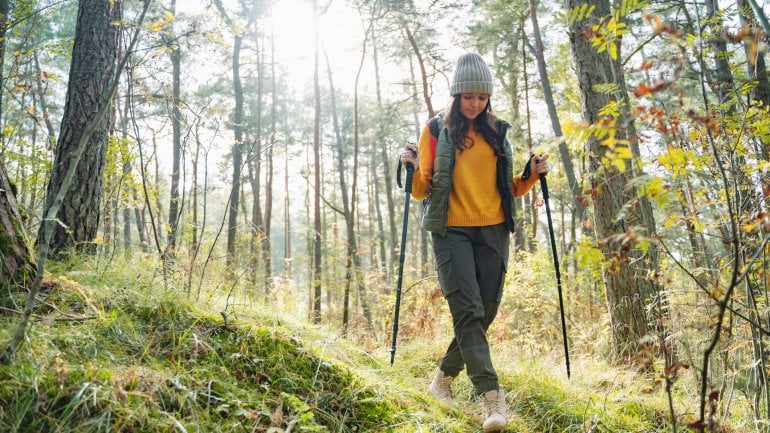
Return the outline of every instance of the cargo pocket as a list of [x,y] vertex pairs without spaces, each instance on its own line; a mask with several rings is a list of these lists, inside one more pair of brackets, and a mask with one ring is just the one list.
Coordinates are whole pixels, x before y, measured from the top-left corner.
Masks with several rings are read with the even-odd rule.
[[455,281],[451,261],[451,250],[444,250],[436,254],[436,266],[439,283],[444,297],[446,298],[453,293],[458,290],[458,286]]

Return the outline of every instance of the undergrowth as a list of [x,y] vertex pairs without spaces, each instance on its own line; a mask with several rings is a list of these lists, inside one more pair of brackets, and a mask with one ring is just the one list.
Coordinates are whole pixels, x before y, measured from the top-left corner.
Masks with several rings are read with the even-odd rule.
[[[237,314],[224,315],[212,304],[198,304],[136,272],[121,270],[110,273],[82,270],[53,272],[25,342],[13,363],[0,369],[0,432],[460,432],[480,431],[481,408],[464,373],[455,381],[460,410],[443,406],[424,391],[446,341],[442,338],[409,338],[400,343],[396,364],[391,368],[386,350],[378,347],[374,353],[358,344],[354,338],[344,338],[327,330],[294,322],[270,309],[242,306]],[[543,361],[500,359],[496,365],[500,365],[501,386],[508,391],[510,431],[531,432],[598,431],[619,432],[668,431],[662,401],[643,398],[623,398],[627,389],[605,389],[588,375],[569,383]],[[0,341],[6,344],[18,321],[18,314],[7,313],[0,317]]]

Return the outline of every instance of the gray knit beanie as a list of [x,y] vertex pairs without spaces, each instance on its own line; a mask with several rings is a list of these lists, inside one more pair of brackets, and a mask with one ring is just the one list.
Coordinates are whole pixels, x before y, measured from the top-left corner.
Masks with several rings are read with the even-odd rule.
[[450,90],[450,95],[453,96],[463,93],[483,93],[492,95],[493,91],[493,80],[491,71],[481,56],[476,53],[470,52],[462,55],[458,58],[453,75]]

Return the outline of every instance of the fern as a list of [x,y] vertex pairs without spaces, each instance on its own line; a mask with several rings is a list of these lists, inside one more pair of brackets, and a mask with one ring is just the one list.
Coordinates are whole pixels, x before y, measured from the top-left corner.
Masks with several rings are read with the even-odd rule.
[[589,7],[588,3],[583,3],[582,5],[572,8],[568,11],[567,18],[570,25],[574,24],[575,22],[579,22],[590,17],[595,9],[595,5],[592,5]]
[[596,92],[607,95],[614,94],[619,91],[619,86],[615,83],[601,83],[593,86],[593,88]]

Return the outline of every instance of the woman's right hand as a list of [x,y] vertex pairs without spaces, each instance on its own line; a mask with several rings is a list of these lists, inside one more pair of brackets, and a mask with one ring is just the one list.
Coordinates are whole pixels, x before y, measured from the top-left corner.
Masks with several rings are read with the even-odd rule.
[[400,163],[405,166],[410,163],[416,171],[419,166],[419,161],[417,145],[413,143],[408,143],[403,150],[400,155]]

